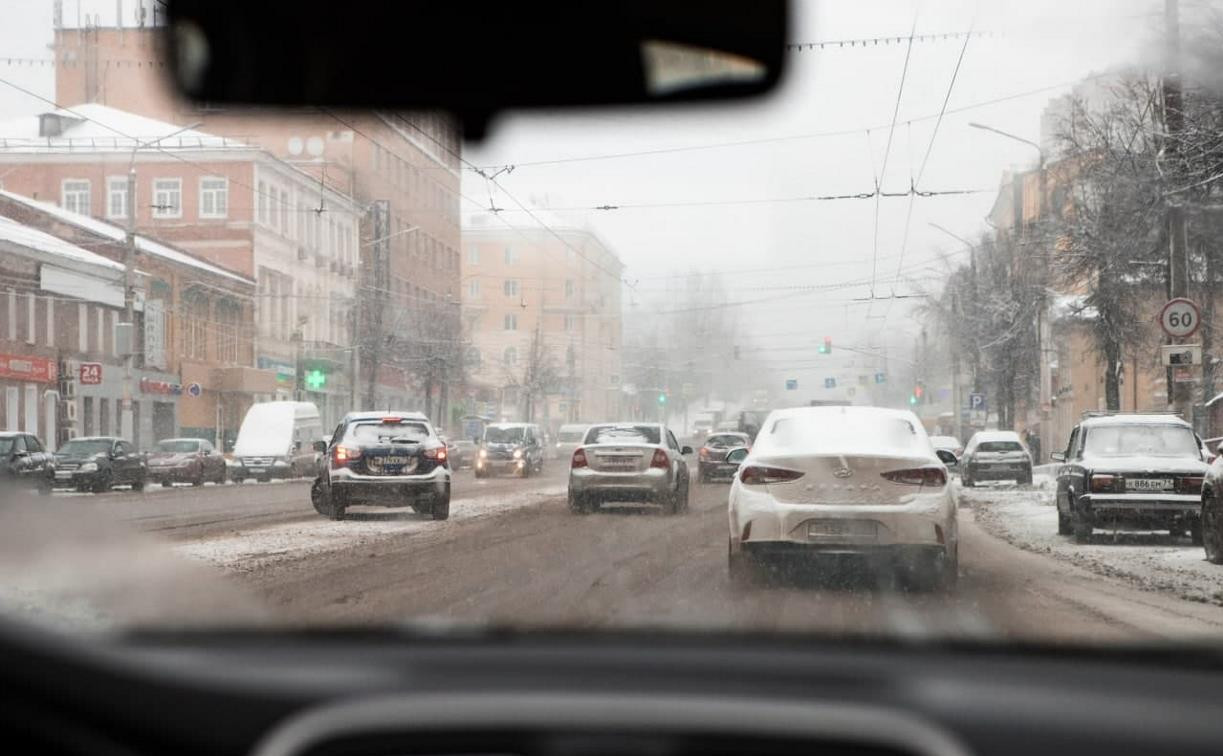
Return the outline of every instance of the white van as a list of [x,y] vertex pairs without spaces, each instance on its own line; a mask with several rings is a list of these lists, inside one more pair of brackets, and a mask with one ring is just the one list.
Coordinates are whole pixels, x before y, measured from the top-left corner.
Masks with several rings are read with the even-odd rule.
[[316,405],[310,402],[284,401],[256,403],[250,407],[240,427],[233,451],[234,465],[230,473],[230,478],[239,483],[249,477],[264,482],[276,478],[300,477],[314,474],[316,457],[314,442],[323,435],[322,422]]

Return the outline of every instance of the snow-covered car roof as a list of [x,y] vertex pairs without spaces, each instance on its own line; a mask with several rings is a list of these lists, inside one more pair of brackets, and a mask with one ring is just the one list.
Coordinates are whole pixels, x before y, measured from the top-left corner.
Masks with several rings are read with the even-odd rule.
[[819,406],[778,409],[769,415],[753,447],[753,456],[798,453],[806,454],[843,453],[882,456],[934,456],[924,428],[913,411],[867,406]]
[[374,411],[352,412],[345,415],[345,422],[367,419],[380,419],[386,417],[397,417],[414,421],[423,421],[427,422],[427,418],[423,413],[415,411],[391,411]]
[[977,444],[985,442],[1004,441],[1015,441],[1022,444],[1022,440],[1018,433],[1014,431],[1000,430],[995,431],[981,431],[976,433],[970,440],[969,444]]
[[1186,427],[1192,427],[1184,420],[1175,414],[1118,414],[1085,418],[1081,423],[1082,426],[1132,425],[1139,424],[1146,424],[1165,425],[1169,424],[1182,425]]

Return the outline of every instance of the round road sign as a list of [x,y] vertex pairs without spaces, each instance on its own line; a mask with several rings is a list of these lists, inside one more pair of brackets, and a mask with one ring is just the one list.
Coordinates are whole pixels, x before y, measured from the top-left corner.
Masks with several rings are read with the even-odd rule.
[[1198,331],[1200,323],[1200,312],[1197,304],[1186,298],[1175,298],[1167,302],[1161,311],[1159,321],[1162,329],[1168,336],[1176,338],[1183,338],[1191,336]]

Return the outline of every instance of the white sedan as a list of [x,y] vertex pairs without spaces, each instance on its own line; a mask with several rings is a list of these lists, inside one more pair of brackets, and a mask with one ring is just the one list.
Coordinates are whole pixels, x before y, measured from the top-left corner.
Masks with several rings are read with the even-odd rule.
[[952,587],[958,575],[957,507],[948,480],[946,462],[953,461],[954,454],[934,449],[920,421],[912,412],[871,407],[844,406],[784,409],[769,414],[751,450],[737,449],[728,459],[742,462],[729,494],[729,538],[728,569],[733,583],[749,583],[762,560],[847,554],[890,568],[924,588]]

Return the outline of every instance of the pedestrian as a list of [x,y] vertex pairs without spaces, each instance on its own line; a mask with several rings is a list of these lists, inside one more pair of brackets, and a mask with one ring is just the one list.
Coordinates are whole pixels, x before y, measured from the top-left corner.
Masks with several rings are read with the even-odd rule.
[[1025,442],[1031,454],[1034,465],[1041,464],[1041,440],[1038,432],[1034,433],[1032,428],[1025,429]]

